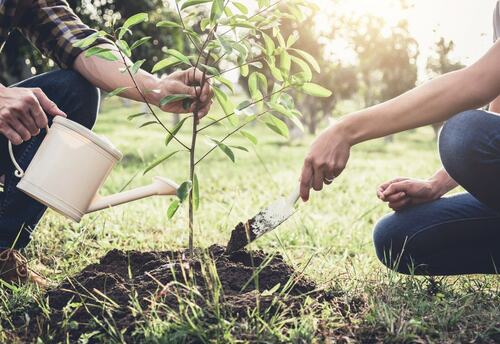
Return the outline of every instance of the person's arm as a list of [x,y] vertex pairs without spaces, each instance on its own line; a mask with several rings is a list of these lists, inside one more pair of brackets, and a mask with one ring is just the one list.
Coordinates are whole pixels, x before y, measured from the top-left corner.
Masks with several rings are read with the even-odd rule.
[[350,147],[357,143],[414,128],[446,120],[452,116],[463,111],[480,107],[491,101],[500,94],[500,42],[497,42],[481,59],[468,68],[446,74],[391,100],[344,117],[338,122],[322,133],[313,143],[304,163],[301,178],[301,197],[305,202],[309,197],[309,191],[311,187],[317,190],[321,190],[324,184],[328,184],[343,171],[349,158]]
[[[212,91],[207,82],[203,88],[191,86],[196,84],[200,85],[202,81],[202,73],[198,70],[192,68],[182,71],[175,72],[161,79],[141,69],[134,76],[137,86],[127,72],[122,72],[125,65],[120,54],[116,53],[116,47],[110,44],[100,46],[113,50],[115,55],[118,57],[118,61],[110,61],[94,56],[86,57],[83,52],[77,57],[74,63],[73,68],[81,74],[94,85],[108,92],[120,87],[128,87],[125,91],[119,94],[120,96],[143,102],[144,100],[153,105],[160,106],[160,100],[168,95],[175,94],[187,94],[195,98],[197,94],[200,94],[201,103],[198,114],[198,119],[207,114],[211,104]],[[193,102],[189,108],[184,108],[181,100],[161,107],[164,111],[180,113],[194,111],[196,104]],[[128,66],[133,64],[129,59],[125,58]]]
[[[80,47],[75,43],[97,32],[81,21],[64,0],[31,0],[20,16],[18,27],[25,36],[39,49],[46,55],[50,57],[62,68],[73,68],[81,74],[97,87],[110,91],[120,87],[131,87],[123,95],[132,99],[144,101],[134,86],[131,79],[127,74],[120,71],[125,65],[118,54],[119,61],[111,62],[94,56],[85,59],[84,51],[94,46],[108,47],[116,50],[109,40],[99,37],[90,45],[85,48]],[[138,87],[147,94],[147,101],[155,105],[159,105],[159,101],[164,97],[171,94],[187,94],[195,96],[195,89],[189,85],[201,82],[201,73],[192,70],[176,72],[161,80],[142,70],[137,75]],[[209,85],[201,91],[201,102],[198,117],[204,116],[209,110],[211,93]],[[195,108],[194,101],[190,108],[184,108],[181,100],[162,108],[162,110],[179,113],[192,112]],[[127,65],[133,64],[127,58]]]
[[489,111],[493,112],[498,113],[500,114],[500,96],[499,96],[493,100],[490,104],[489,107]]

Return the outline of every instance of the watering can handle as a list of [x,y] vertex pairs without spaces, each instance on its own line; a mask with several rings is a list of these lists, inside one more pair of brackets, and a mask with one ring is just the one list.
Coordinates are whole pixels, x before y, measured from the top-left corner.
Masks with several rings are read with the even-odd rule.
[[[10,157],[12,162],[15,167],[15,171],[14,173],[16,177],[21,178],[23,177],[25,172],[24,171],[20,166],[16,160],[13,151],[13,146],[11,141],[9,139],[8,144],[8,149]],[[48,134],[49,128],[50,127],[46,126],[45,129]]]

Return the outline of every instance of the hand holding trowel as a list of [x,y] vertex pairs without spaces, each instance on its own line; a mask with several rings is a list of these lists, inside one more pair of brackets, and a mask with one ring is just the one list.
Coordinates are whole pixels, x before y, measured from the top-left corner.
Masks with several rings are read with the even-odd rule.
[[239,223],[231,233],[230,239],[226,249],[227,254],[238,251],[264,234],[271,231],[289,218],[294,212],[294,206],[300,195],[300,187],[298,186],[291,195],[286,198],[280,198],[266,208],[262,210],[255,216],[244,223]]

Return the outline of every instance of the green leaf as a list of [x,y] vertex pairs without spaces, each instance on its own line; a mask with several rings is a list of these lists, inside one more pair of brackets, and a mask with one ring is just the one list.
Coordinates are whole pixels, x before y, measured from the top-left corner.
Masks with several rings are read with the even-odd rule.
[[269,62],[268,61],[269,70],[270,70],[272,75],[275,79],[279,81],[283,81],[283,77],[280,71],[276,66]]
[[249,100],[246,100],[242,101],[242,102],[238,104],[237,109],[238,110],[242,110],[247,108],[252,104]]
[[141,23],[148,20],[148,14],[146,13],[138,13],[128,18],[124,23],[121,29],[120,30],[118,38],[121,39],[127,31],[127,29],[131,28],[133,26]]
[[162,107],[171,103],[186,99],[191,99],[192,97],[191,95],[183,94],[172,94],[165,97],[160,100],[160,106],[162,106]]
[[271,37],[264,33],[262,33],[263,39],[264,37],[264,42],[266,53],[269,57],[270,56],[274,54],[275,47],[275,44]]
[[84,48],[86,48],[95,42],[99,36],[99,34],[100,33],[96,32],[90,35],[85,38],[78,41],[74,44],[75,47]]
[[139,113],[133,114],[128,116],[127,119],[128,120],[132,120],[132,119],[148,114],[145,112],[141,112]]
[[306,81],[310,81],[312,78],[312,72],[308,64],[301,59],[295,56],[291,56],[291,60],[300,67],[300,68],[304,74],[304,78]]
[[227,87],[229,89],[230,89],[233,94],[234,94],[234,89],[233,82],[221,76],[215,76],[214,79],[216,80]]
[[249,69],[248,64],[247,64],[240,66],[240,74],[244,77],[248,76],[249,72]]
[[180,61],[176,58],[172,57],[168,57],[160,61],[154,65],[152,70],[151,73],[155,73],[163,69],[174,66],[180,63]]
[[182,127],[184,123],[189,117],[184,117],[184,118],[180,120],[170,132],[172,132],[169,134],[168,132],[165,141],[165,146],[168,146],[171,141],[175,135],[179,132]]
[[162,163],[169,159],[177,153],[179,152],[178,150],[173,152],[172,152],[165,155],[159,158],[154,161],[144,170],[143,175],[144,175],[151,170]]
[[188,196],[191,189],[192,185],[191,181],[185,181],[178,187],[177,192],[177,196],[179,199],[181,203],[185,201]]
[[250,141],[252,144],[256,145],[258,142],[257,138],[255,136],[248,132],[243,130],[240,130],[240,134]]
[[175,28],[183,28],[181,24],[172,21],[165,20],[158,22],[156,25],[156,27],[160,27]]
[[255,99],[254,95],[258,92],[257,76],[255,71],[254,73],[251,73],[249,78],[248,79],[248,86],[250,94],[253,99]]
[[106,95],[106,98],[110,98],[117,95],[132,87],[119,87],[110,92]]
[[141,67],[142,65],[145,61],[145,59],[143,59],[135,62],[130,68],[130,72],[134,75],[136,74]]
[[177,199],[173,201],[172,201],[167,210],[167,215],[168,219],[172,219],[175,214],[177,211],[179,207],[180,203],[178,199]]
[[299,35],[297,33],[293,33],[295,34],[292,34],[288,37],[286,45],[288,48],[292,47],[297,41],[299,39]]
[[222,150],[230,159],[234,164],[235,161],[235,157],[233,152],[228,146],[221,142],[217,140],[212,138],[211,140],[215,143],[217,144],[218,148]]
[[212,0],[188,0],[184,2],[181,7],[181,10],[183,10],[192,6],[194,6],[200,4],[208,3],[214,1]]
[[292,48],[290,49],[298,54],[312,66],[314,70],[318,73],[320,73],[320,67],[318,63],[314,57],[308,53],[302,50]]
[[284,49],[283,49],[280,54],[280,70],[283,74],[288,75],[290,70],[291,64],[291,60],[290,56],[286,50]]
[[180,61],[187,64],[190,64],[190,62],[189,58],[180,52],[174,49],[168,49],[166,53],[171,56],[178,59]]
[[196,211],[199,207],[199,187],[198,178],[196,174],[196,172],[193,177],[193,202],[194,208]]
[[144,123],[139,126],[139,128],[145,127],[153,124],[157,124],[159,123],[155,120],[151,121],[149,121]]
[[213,86],[212,88],[214,92],[216,99],[222,108],[225,114],[225,115],[229,115],[233,113],[235,108],[234,105],[229,99],[226,93],[225,93],[217,87]]
[[118,40],[114,43],[116,43],[116,45],[120,50],[120,51],[128,57],[130,58],[131,56],[131,50],[127,42],[123,40]]
[[276,133],[286,138],[290,137],[289,136],[289,131],[287,125],[281,120],[272,115],[271,114],[265,122],[266,125],[272,130]]
[[243,14],[248,14],[248,8],[243,4],[239,2],[233,2],[233,5]]
[[104,48],[96,46],[89,49],[85,51],[85,57],[97,56],[97,57],[110,61],[117,61],[118,57],[108,48]]
[[249,152],[249,151],[246,147],[234,145],[232,145],[229,147],[236,149],[247,152]]
[[130,48],[132,50],[133,50],[143,44],[152,39],[151,38],[150,36],[149,36],[145,36],[147,37],[143,37],[138,40],[134,42]]
[[222,14],[224,6],[224,1],[226,0],[213,0],[212,7],[211,6],[210,20],[213,24],[214,23],[219,19]]
[[330,97],[332,93],[331,91],[317,84],[313,83],[304,83],[302,86],[302,90],[307,94],[317,97]]

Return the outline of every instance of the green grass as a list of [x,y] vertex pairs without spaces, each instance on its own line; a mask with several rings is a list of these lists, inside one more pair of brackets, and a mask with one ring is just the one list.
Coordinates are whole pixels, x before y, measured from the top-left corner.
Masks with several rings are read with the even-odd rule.
[[[500,339],[500,312],[499,279],[493,276],[475,276],[440,278],[435,289],[436,280],[398,275],[387,270],[377,261],[372,244],[371,231],[377,219],[389,210],[375,197],[375,186],[395,176],[429,177],[439,166],[433,131],[427,127],[413,132],[396,135],[392,144],[379,140],[359,145],[353,149],[347,170],[329,187],[322,192],[313,194],[310,202],[300,205],[297,213],[278,229],[257,241],[252,247],[284,254],[291,265],[302,266],[311,260],[305,272],[321,285],[342,292],[344,300],[362,300],[364,306],[355,313],[326,308],[321,312],[310,312],[305,305],[303,317],[288,320],[293,325],[287,330],[280,328],[276,318],[276,327],[263,329],[259,323],[250,321],[244,326],[258,338],[300,342],[314,342],[314,332],[334,337],[341,333],[345,341],[376,336],[386,342],[493,342]],[[80,224],[73,224],[50,210],[43,219],[26,253],[35,269],[39,269],[56,282],[77,272],[113,248],[144,250],[168,250],[186,247],[188,238],[186,209],[181,209],[173,220],[167,220],[166,209],[172,199],[156,197],[128,204],[87,216]],[[308,137],[290,143],[277,137],[266,128],[258,126],[249,129],[259,138],[259,145],[252,147],[248,153],[237,151],[237,165],[218,151],[203,162],[199,169],[201,204],[196,216],[195,233],[196,246],[207,247],[215,243],[226,244],[230,232],[237,223],[254,215],[261,208],[279,196],[291,192],[297,184],[303,158],[312,139]],[[154,126],[137,129],[142,120],[126,121],[127,116],[140,110],[141,106],[124,107],[119,101],[107,101],[102,110],[95,131],[108,137],[124,154],[124,159],[114,170],[102,190],[104,194],[117,192],[132,179],[128,188],[145,184],[155,175],[166,176],[180,183],[188,176],[187,155],[180,154],[143,176],[142,172],[149,162],[165,152],[163,131]],[[23,287],[13,293],[5,291],[1,294],[2,342],[13,339],[6,334],[13,325],[8,320],[12,313],[40,299],[41,295],[31,288]],[[188,322],[180,316],[174,322],[151,321],[142,334],[151,342],[167,342],[165,333],[184,333]],[[210,135],[217,138],[223,136],[224,128],[211,128]],[[199,154],[210,147],[206,138],[200,138]],[[216,325],[201,322],[196,324],[199,331],[207,330]],[[236,136],[230,143],[247,145],[242,137]],[[188,143],[188,132],[182,132],[180,139]],[[220,341],[231,341],[230,337]]]

